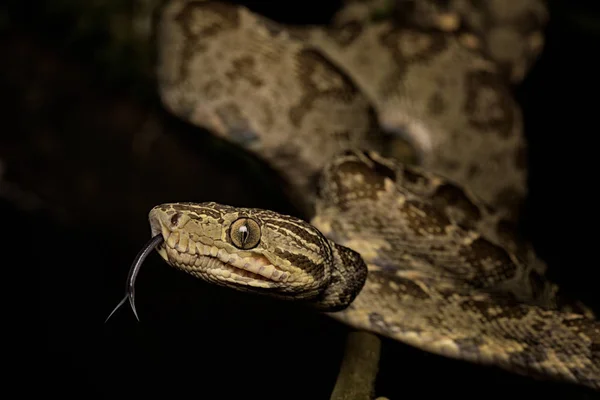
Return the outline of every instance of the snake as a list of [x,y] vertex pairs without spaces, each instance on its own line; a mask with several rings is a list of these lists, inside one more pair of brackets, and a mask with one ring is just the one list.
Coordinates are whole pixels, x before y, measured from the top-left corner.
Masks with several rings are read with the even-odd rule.
[[[527,191],[526,147],[521,112],[510,91],[533,64],[544,40],[540,32],[548,17],[542,1],[347,1],[328,25],[297,26],[274,21],[242,5],[210,0],[170,0],[161,8],[156,24],[158,89],[164,106],[174,115],[255,155],[271,166],[290,184],[295,198],[308,205],[308,215],[302,218],[264,209],[239,207],[211,202],[173,202],[157,205],[148,213],[152,237],[130,272],[126,296],[133,307],[133,282],[148,249],[156,249],[167,264],[207,282],[246,292],[304,304],[353,328],[368,331],[435,354],[499,368],[533,378],[560,381],[600,390],[600,324],[590,309],[567,296],[545,276],[546,264],[514,227]],[[514,43],[509,52],[501,50],[503,41]]]

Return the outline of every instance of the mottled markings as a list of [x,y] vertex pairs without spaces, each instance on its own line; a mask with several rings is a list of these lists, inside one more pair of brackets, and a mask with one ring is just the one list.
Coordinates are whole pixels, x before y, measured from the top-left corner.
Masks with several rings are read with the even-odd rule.
[[[485,356],[505,360],[510,353],[509,367],[514,370],[522,368],[529,373],[541,362],[550,360],[541,343],[550,336],[550,326],[563,334],[565,325],[582,340],[575,342],[583,351],[573,351],[569,343],[560,342],[555,348],[559,360],[572,366],[557,365],[581,381],[597,386],[599,339],[598,323],[575,319],[558,320],[545,318],[556,314],[537,315],[528,308],[518,304],[507,294],[486,292],[484,297],[468,292],[469,299],[461,304],[451,296],[462,287],[450,287],[446,292],[438,290],[434,283],[390,278],[389,273],[378,281],[382,288],[380,293],[391,300],[395,297],[430,299],[429,305],[439,301],[439,309],[422,319],[423,325],[418,327],[410,326],[410,322],[397,320],[386,309],[376,309],[368,315],[371,323],[379,326],[379,331],[399,338],[398,332],[407,331],[414,333],[439,333],[442,327],[452,332],[440,335],[443,340],[456,344],[462,355],[475,354],[481,346],[490,345],[493,354]],[[388,179],[403,178],[402,184],[420,186],[412,192],[429,197],[424,204],[405,202],[404,206],[413,206],[411,228],[423,233],[441,231],[449,222],[439,206],[457,208],[469,219],[479,219],[480,210],[463,191],[406,168],[402,177],[396,177],[395,169],[371,157],[356,157],[342,164],[327,184],[330,191],[337,190],[336,195],[348,198],[378,198]],[[178,213],[187,211],[206,222],[222,221],[227,212],[262,215],[269,227],[279,231],[278,238],[287,239],[284,246],[275,248],[274,253],[288,259],[295,259],[301,268],[317,268],[315,262],[309,259],[312,250],[328,252],[331,247],[319,233],[306,228],[298,221],[250,209],[188,205],[168,206],[169,217],[178,219]],[[508,137],[515,117],[513,104],[503,87],[496,87],[498,80],[495,74],[478,71],[467,76],[468,96],[464,106],[472,125],[488,133]],[[208,47],[205,38],[216,39],[218,35],[239,22],[236,6],[211,2],[191,2],[177,20],[186,37],[183,58],[190,57]],[[344,91],[344,80],[333,76],[341,74],[334,65],[326,66],[319,57],[309,53],[306,59],[298,59],[299,70],[306,75],[304,86],[310,88],[290,115],[297,124],[301,124],[306,110],[313,106],[315,100],[327,96],[337,101],[352,101],[354,86],[349,78],[350,91]],[[476,271],[475,283],[484,286],[513,277],[515,266],[507,253],[478,238],[466,246],[460,255],[465,260],[462,264],[468,272]],[[387,31],[380,39],[388,42],[401,66],[422,62],[427,63],[445,48],[429,31]],[[241,57],[234,61],[227,77],[246,81],[257,88],[262,82],[253,73],[253,59]],[[482,332],[480,337],[460,337],[461,316],[457,317],[457,332],[444,310],[458,311],[481,323],[473,328]],[[526,166],[526,150],[523,145],[516,154],[506,153],[489,161],[498,163],[509,162],[522,171]],[[363,28],[350,25],[337,32],[339,43],[352,43]],[[222,107],[217,114],[235,126],[244,126],[244,122],[233,108]],[[343,297],[346,290],[360,279],[345,273],[334,278],[340,285],[338,295]],[[443,112],[445,105],[440,94],[435,94],[426,105],[432,115]],[[542,278],[536,271],[528,274],[534,296],[542,290]],[[334,216],[331,225],[338,236],[343,236],[348,227]],[[338,257],[345,264],[352,264],[361,257],[342,251]],[[381,233],[387,222],[384,216],[370,221],[377,232]],[[266,28],[272,36],[283,34],[282,27],[265,23]],[[341,131],[334,134],[342,140],[349,140],[349,132]],[[447,251],[443,245],[429,247],[431,253]],[[474,178],[482,172],[472,165],[468,174]],[[294,155],[290,148],[285,148],[278,156]],[[213,99],[221,89],[206,87],[206,92],[213,91]],[[508,349],[507,344],[524,347],[523,351]],[[515,193],[508,191],[499,195],[509,198]],[[196,104],[192,102],[184,107],[193,111]],[[398,244],[394,244],[393,255],[400,251]],[[296,252],[296,247],[307,245],[302,251]],[[510,230],[499,223],[498,230]],[[592,353],[591,358],[586,355],[587,348]],[[405,74],[402,66],[398,75]],[[432,297],[425,290],[431,291]]]
[[385,177],[395,182],[396,178],[396,172],[388,166],[376,160],[371,156],[369,152],[363,152],[363,154],[372,164],[370,166],[375,173],[380,176]]
[[426,292],[416,283],[414,281],[397,276],[389,278],[393,280],[398,287],[398,293],[401,293],[403,295],[408,295],[411,297],[418,299],[429,299],[430,295]]
[[[527,306],[519,305],[514,298],[509,293],[504,292],[500,293],[495,293],[491,296],[483,300],[477,300],[472,297],[468,297],[461,303],[461,307],[467,312],[473,312],[483,318],[482,322],[493,321],[500,321],[504,319],[512,320],[513,324],[529,316],[531,310]],[[509,329],[505,334],[506,339],[512,339]]]
[[335,170],[329,176],[329,180],[335,183],[331,185],[336,191],[335,197],[342,203],[350,201],[355,201],[359,199],[377,199],[378,193],[384,189],[384,183],[385,177],[375,172],[374,168],[369,168],[364,162],[354,159],[350,159],[336,166]]
[[437,187],[437,189],[431,197],[435,204],[437,204],[442,207],[452,207],[458,209],[464,216],[466,221],[478,221],[481,217],[481,212],[477,206],[473,203],[462,189],[453,184],[447,182]]
[[480,350],[481,346],[485,345],[485,340],[479,336],[473,337],[466,337],[453,339],[453,343],[458,347],[458,351],[462,354],[466,355],[469,357],[476,357],[480,354]]
[[575,333],[581,336],[588,343],[593,344],[590,347],[591,351],[595,353],[597,357],[600,357],[600,321],[592,320],[580,315],[564,319],[563,324]]
[[370,312],[369,315],[369,323],[374,326],[380,329],[390,330],[386,323],[384,317],[380,314],[376,312]]
[[299,127],[305,115],[312,107],[314,102],[321,98],[326,98],[336,102],[349,104],[354,101],[359,94],[358,90],[352,80],[318,51],[314,49],[307,48],[302,50],[296,55],[297,67],[296,71],[301,86],[304,90],[303,96],[297,104],[290,109],[289,114],[290,120],[294,126]]
[[436,56],[447,47],[447,40],[446,36],[440,32],[422,31],[415,29],[410,29],[394,28],[382,33],[379,40],[382,45],[389,49],[398,66],[402,66],[421,63],[429,61]]
[[223,31],[236,29],[239,25],[239,11],[237,7],[221,2],[201,2],[188,2],[177,15],[175,19],[180,26],[185,35],[190,38],[194,38],[207,39],[218,34]]
[[488,287],[506,280],[513,278],[518,268],[518,267],[512,260],[505,249],[492,243],[486,239],[479,237],[472,242],[469,246],[462,247],[459,251],[459,255],[478,273],[473,282],[481,282],[481,285]]
[[[582,368],[578,368],[576,367],[570,368],[570,372],[575,379],[575,381],[587,386],[597,388],[598,386],[596,377],[599,375],[598,368],[595,366],[600,363],[600,359],[596,352],[592,352],[591,361],[593,365]],[[584,357],[577,357],[579,365],[583,364],[587,359]]]
[[358,253],[353,250],[336,244],[332,244],[331,250],[335,260],[331,271],[330,284],[336,287],[335,292],[329,294],[337,297],[339,304],[350,304],[363,287],[367,277],[367,267],[364,261]]
[[[399,260],[393,257],[390,257],[388,253],[384,253],[377,257],[371,258],[368,260],[370,264],[374,265],[382,271],[391,275],[393,275],[398,271],[399,265],[402,265],[402,262],[399,262]],[[397,291],[397,288],[393,289]],[[393,285],[397,286],[396,284]]]
[[[175,17],[173,22],[178,25],[181,32],[185,39],[179,64],[179,76],[180,84],[189,78],[191,72],[189,67],[193,64],[192,59],[199,53],[205,52],[208,47],[207,43],[210,38],[214,38],[223,32],[236,29],[239,25],[239,12],[237,8],[229,4],[216,2],[188,2]],[[167,27],[163,29],[173,29]]]
[[234,102],[225,102],[217,107],[215,111],[221,122],[227,129],[228,133],[233,132],[240,132],[251,131],[251,127],[249,121],[243,114],[238,104]]
[[470,71],[466,77],[466,100],[464,106],[464,110],[471,125],[480,131],[494,133],[505,139],[511,136],[516,117],[515,112],[515,108],[510,94],[498,75],[487,71]]
[[355,40],[359,37],[363,30],[363,24],[358,21],[348,21],[346,22],[326,31],[327,35],[336,42],[339,46],[344,47],[351,45]]
[[[525,351],[512,352],[508,353],[508,357],[509,361],[516,364],[525,365],[535,365],[543,362],[547,360],[548,356],[546,350],[542,346],[538,345],[532,340],[530,344],[526,347]],[[520,342],[526,343],[526,339],[521,339]]]
[[444,227],[451,225],[451,222],[445,214],[441,212],[436,208],[429,204],[424,202],[413,200],[409,200],[404,203],[402,210],[407,222],[409,228],[415,236],[423,237],[445,235]]
[[237,58],[232,61],[230,70],[226,72],[226,76],[232,81],[239,80],[248,82],[252,86],[256,88],[261,87],[264,83],[262,79],[260,79],[259,74],[256,70],[255,59],[253,56],[248,55],[246,56],[242,56]]
[[225,87],[222,82],[216,80],[212,80],[205,84],[202,89],[202,92],[207,101],[214,101],[220,98],[223,94]]
[[[369,315],[369,322],[371,326],[375,328],[376,331],[382,332],[388,335],[397,333],[402,331],[402,327],[398,324],[388,322],[382,314],[375,312],[371,312]],[[415,333],[419,333],[418,329]]]

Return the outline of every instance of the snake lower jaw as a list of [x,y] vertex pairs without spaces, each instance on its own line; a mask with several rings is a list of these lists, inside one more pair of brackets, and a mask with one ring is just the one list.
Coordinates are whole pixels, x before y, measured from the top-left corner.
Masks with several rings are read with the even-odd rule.
[[242,259],[235,254],[229,254],[222,249],[197,243],[190,246],[195,249],[195,254],[180,251],[177,247],[179,243],[169,241],[170,236],[165,237],[164,244],[157,248],[157,251],[166,262],[173,267],[199,278],[227,286],[238,286],[275,289],[294,286],[293,278],[289,273],[283,271],[271,264],[264,257],[257,257],[250,260],[246,258]]
[[261,288],[275,288],[281,285],[282,283],[247,269],[240,268],[224,262],[216,257],[194,254],[182,253],[166,244],[157,249],[163,259],[170,265],[176,268],[199,278],[227,286],[247,286]]

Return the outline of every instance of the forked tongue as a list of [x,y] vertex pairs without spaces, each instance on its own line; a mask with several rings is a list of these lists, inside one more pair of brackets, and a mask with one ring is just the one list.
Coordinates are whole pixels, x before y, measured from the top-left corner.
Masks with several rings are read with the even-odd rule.
[[134,314],[139,323],[139,318],[135,306],[135,302],[134,298],[135,294],[135,282],[141,266],[147,257],[156,247],[162,243],[164,239],[160,233],[150,239],[139,252],[131,266],[128,274],[125,295],[105,320],[105,324],[115,312],[128,300]]

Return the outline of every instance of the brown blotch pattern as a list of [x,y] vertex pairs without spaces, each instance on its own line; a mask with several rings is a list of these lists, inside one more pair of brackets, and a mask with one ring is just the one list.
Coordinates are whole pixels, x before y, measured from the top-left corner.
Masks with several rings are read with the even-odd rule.
[[447,40],[446,35],[438,32],[421,31],[414,29],[392,29],[382,34],[379,39],[380,43],[389,49],[395,60],[397,65],[400,66],[426,62],[441,52],[447,45]]
[[180,65],[179,78],[183,80],[187,79],[189,75],[189,66],[193,64],[191,61],[195,54],[206,50],[206,41],[210,38],[224,31],[236,29],[239,25],[239,14],[237,8],[228,4],[222,3],[204,2],[190,2],[185,5],[175,18],[175,21],[179,26],[185,39],[182,51],[182,58]]
[[297,56],[297,71],[304,93],[298,104],[291,108],[289,112],[289,116],[290,120],[294,126],[299,127],[305,114],[310,111],[313,106],[313,102],[320,98],[332,98],[341,103],[351,103],[359,93],[352,80],[318,51],[313,49],[303,49]]
[[515,274],[518,268],[508,255],[505,249],[492,243],[487,240],[480,237],[474,240],[468,247],[464,247],[460,249],[459,253],[466,263],[472,267],[478,273],[473,278],[471,282],[475,287],[489,287],[512,278]]
[[[377,193],[384,189],[384,177],[377,174],[363,163],[356,161],[352,162],[348,161],[339,166],[334,176],[330,177],[335,181],[335,186],[337,193],[335,197],[340,200],[340,206],[349,200],[366,199],[377,199]],[[358,176],[361,176],[361,180],[354,179]]]
[[569,319],[565,319],[563,322],[565,326],[569,327],[572,331],[584,336],[584,340],[591,342],[592,345],[590,346],[591,350],[595,357],[600,358],[600,323],[596,321],[596,322],[590,325],[590,320],[585,317],[581,316],[577,316]]
[[451,221],[442,213],[436,208],[426,203],[409,200],[404,203],[402,210],[406,218],[409,227],[415,236],[426,236],[445,235],[444,227],[450,225]]
[[259,87],[263,85],[263,81],[259,77],[255,69],[255,59],[251,56],[243,56],[236,59],[232,61],[232,69],[226,72],[226,76],[232,81],[239,80],[244,80],[251,84],[251,85],[255,87]]
[[392,276],[394,277],[390,277],[390,281],[392,281],[399,286],[398,292],[411,297],[418,299],[429,299],[430,295],[426,292],[418,285],[414,281],[397,276]]
[[[514,297],[511,297],[510,293],[494,293],[493,297],[482,301],[469,299],[462,303],[463,308],[466,310],[472,310],[479,314],[488,321],[499,320],[504,319],[521,320],[529,314],[529,310],[527,307],[519,306]],[[511,340],[511,336],[507,333],[505,337]]]
[[464,191],[456,186],[449,183],[441,184],[432,196],[433,202],[442,207],[453,207],[461,211],[464,215],[466,220],[473,221],[478,221],[481,217],[481,212],[477,206],[468,198]]

